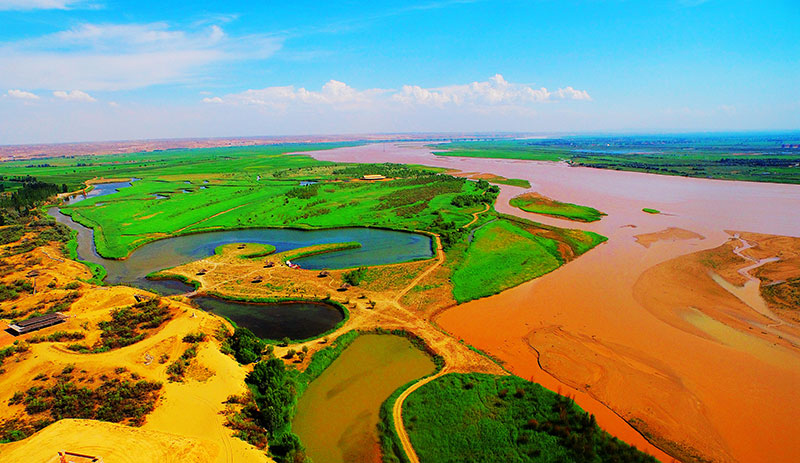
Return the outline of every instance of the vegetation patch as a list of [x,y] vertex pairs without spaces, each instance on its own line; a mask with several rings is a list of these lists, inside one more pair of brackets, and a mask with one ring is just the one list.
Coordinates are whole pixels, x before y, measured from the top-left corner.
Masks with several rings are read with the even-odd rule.
[[509,203],[512,206],[517,207],[527,212],[535,213],[554,217],[583,222],[591,222],[599,220],[606,214],[599,211],[591,207],[557,201],[540,195],[536,193],[528,193],[511,199]]
[[268,442],[268,434],[264,428],[260,425],[258,408],[252,394],[249,390],[241,395],[235,395],[229,396],[225,403],[226,407],[223,413],[226,418],[225,426],[234,430],[234,436],[260,449],[266,449]]
[[94,353],[105,352],[109,350],[126,346],[139,342],[147,336],[149,332],[158,328],[171,317],[168,305],[164,304],[157,298],[152,298],[133,305],[112,310],[110,320],[97,323],[102,333],[99,343],[92,347],[80,344],[74,344],[67,347],[78,352]]
[[321,244],[284,252],[282,255],[286,260],[295,260],[320,254],[347,250],[361,248],[361,244],[357,242],[347,242],[343,243],[331,243]]
[[52,342],[60,342],[81,340],[85,338],[85,333],[79,332],[57,331],[48,335],[35,335],[29,338],[28,338],[27,342],[31,343]]
[[145,420],[145,416],[153,410],[158,399],[161,383],[143,380],[134,373],[129,373],[123,368],[117,368],[113,376],[105,375],[91,377],[84,374],[75,374],[73,366],[66,366],[62,372],[50,378],[43,374],[39,380],[43,382],[26,390],[16,392],[10,400],[8,405],[23,405],[27,417],[14,420],[13,429],[8,429],[8,423],[0,424],[0,440],[10,441],[22,439],[53,422],[67,418],[90,419],[120,423],[141,427]]
[[791,310],[796,312],[800,307],[800,278],[793,278],[781,283],[767,285],[762,282],[761,289],[761,293],[768,303],[775,305],[783,309]]
[[420,460],[433,463],[472,461],[479,462],[514,461],[558,462],[567,461],[594,462],[614,461],[637,462],[656,462],[654,458],[641,452],[610,435],[599,428],[593,416],[584,412],[572,400],[549,391],[539,385],[514,376],[496,376],[476,373],[466,374],[450,373],[430,382],[411,394],[404,403],[404,424]]
[[531,185],[529,181],[524,179],[508,178],[496,175],[482,174],[480,178],[491,183],[500,184],[524,188],[531,188]]
[[[29,350],[29,346],[27,342],[22,342],[16,341],[11,345],[0,349],[0,365],[1,367],[6,358],[8,358],[17,354],[26,352]],[[0,369],[0,373],[4,373],[4,370]]]
[[188,348],[179,356],[180,357],[169,365],[166,370],[167,375],[170,382],[183,382],[184,377],[190,365],[192,360],[196,357],[198,344],[194,343],[191,347]]
[[344,282],[353,286],[358,286],[365,278],[368,270],[367,267],[360,267],[360,268],[347,272],[342,275]]
[[241,327],[236,327],[233,334],[225,339],[222,344],[221,351],[226,354],[233,355],[236,360],[242,364],[249,364],[254,363],[260,360],[266,346],[265,342],[254,334],[249,329]]
[[549,272],[559,267],[562,263],[558,242],[529,233],[507,220],[496,220],[475,231],[473,241],[469,244],[462,262],[457,262],[452,275],[454,299],[459,303],[494,294]]

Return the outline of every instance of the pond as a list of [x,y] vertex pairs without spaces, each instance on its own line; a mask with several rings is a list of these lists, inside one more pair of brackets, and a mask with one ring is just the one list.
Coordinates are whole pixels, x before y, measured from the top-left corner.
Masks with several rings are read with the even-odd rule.
[[246,327],[259,337],[267,339],[282,339],[286,337],[293,339],[304,339],[316,336],[331,329],[344,319],[344,315],[337,307],[319,302],[295,302],[260,304],[234,301],[207,296],[197,296],[192,299],[203,309],[225,317],[240,326]]
[[292,429],[300,438],[308,455],[313,461],[330,463],[347,462],[382,462],[377,428],[381,404],[400,386],[434,372],[436,367],[429,356],[413,346],[409,340],[398,335],[361,335],[315,380],[311,383],[299,401]]
[[[294,260],[301,267],[310,269],[339,268],[380,265],[433,257],[431,237],[420,234],[390,230],[352,227],[335,229],[311,230],[264,228],[207,232],[179,236],[150,242],[136,249],[124,260],[105,259],[96,252],[93,230],[76,222],[53,206],[48,212],[57,221],[78,232],[77,254],[80,259],[102,265],[108,273],[105,281],[110,284],[122,284],[157,292],[163,295],[185,294],[194,290],[192,286],[173,280],[149,280],[145,277],[152,272],[181,265],[213,255],[214,249],[221,245],[241,242],[271,244],[280,252],[324,243],[361,242],[361,248],[316,255]],[[200,307],[229,317],[240,325],[261,333],[264,338],[277,339],[287,336],[294,339],[307,338],[331,329],[343,318],[338,309],[312,304],[288,306],[284,304],[258,305],[211,298],[195,298]],[[130,182],[97,184],[86,197],[102,196],[114,193],[120,188],[130,186]],[[86,199],[78,196],[70,204]]]

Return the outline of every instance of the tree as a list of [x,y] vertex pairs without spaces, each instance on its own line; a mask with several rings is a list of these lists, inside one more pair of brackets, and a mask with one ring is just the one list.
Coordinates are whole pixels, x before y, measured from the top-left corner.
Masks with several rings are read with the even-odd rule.
[[261,354],[265,347],[265,342],[256,336],[248,328],[236,328],[233,335],[227,341],[228,345],[232,350],[237,361],[243,364],[247,364],[256,362],[261,358]]

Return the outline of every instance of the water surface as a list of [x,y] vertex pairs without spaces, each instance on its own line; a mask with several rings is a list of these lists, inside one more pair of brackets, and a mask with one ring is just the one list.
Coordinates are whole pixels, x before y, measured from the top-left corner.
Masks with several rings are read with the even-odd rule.
[[435,366],[430,358],[404,338],[391,335],[362,335],[353,342],[317,379],[313,381],[298,402],[297,413],[293,421],[293,430],[300,438],[309,456],[313,461],[329,463],[370,462],[381,463],[377,428],[380,406],[397,388],[413,380],[435,372]]
[[339,309],[329,304],[313,302],[300,302],[257,304],[225,300],[207,296],[197,296],[192,299],[205,310],[226,317],[238,325],[246,327],[259,337],[266,339],[282,339],[286,337],[293,339],[303,339],[313,337],[331,329],[343,320],[343,314]]

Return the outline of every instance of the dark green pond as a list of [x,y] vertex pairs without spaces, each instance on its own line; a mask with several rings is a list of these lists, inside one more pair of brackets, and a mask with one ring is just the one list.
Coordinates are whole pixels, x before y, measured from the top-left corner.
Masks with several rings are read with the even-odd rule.
[[329,304],[313,302],[295,302],[262,304],[244,303],[207,296],[197,296],[192,299],[203,309],[228,318],[240,326],[246,327],[262,338],[271,339],[280,339],[287,337],[294,339],[303,339],[313,337],[331,329],[343,319],[343,315],[339,309]]

